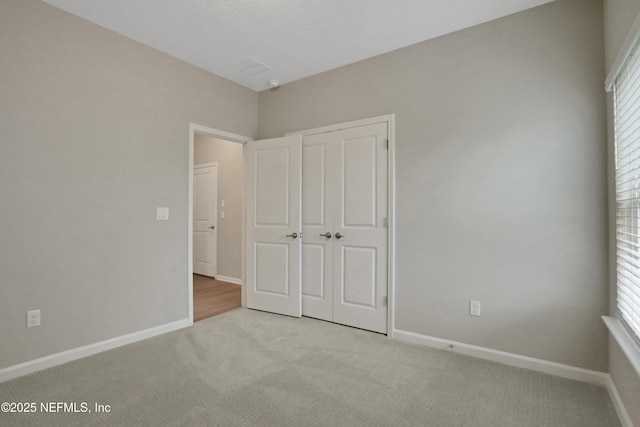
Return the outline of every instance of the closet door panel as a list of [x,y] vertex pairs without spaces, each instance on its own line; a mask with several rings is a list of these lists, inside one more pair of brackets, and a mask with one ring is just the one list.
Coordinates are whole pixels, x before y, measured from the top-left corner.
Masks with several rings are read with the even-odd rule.
[[387,163],[388,153],[386,148],[387,132],[387,124],[376,124],[362,127],[343,130],[338,132],[339,138],[340,170],[336,172],[338,179],[334,230],[340,238],[334,240],[334,291],[333,322],[383,333],[387,333],[387,230],[385,221],[387,214]]
[[332,236],[334,201],[331,196],[334,184],[331,174],[331,166],[335,159],[335,146],[324,135],[305,137],[303,145],[302,202],[303,207],[302,222],[303,237],[302,250],[302,312],[304,316],[312,317],[332,321],[333,290],[332,283],[333,245],[332,238],[327,236]]

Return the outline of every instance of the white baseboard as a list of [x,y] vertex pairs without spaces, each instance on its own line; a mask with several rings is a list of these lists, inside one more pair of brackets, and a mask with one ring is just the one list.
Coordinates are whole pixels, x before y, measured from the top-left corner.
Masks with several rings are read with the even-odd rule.
[[629,415],[610,375],[606,373],[571,366],[549,361],[491,349],[444,339],[432,337],[411,332],[396,329],[392,332],[394,339],[439,349],[447,349],[453,352],[535,371],[606,387],[620,421],[623,427],[634,427]]
[[[427,346],[440,349],[449,349],[454,352],[501,363],[508,365],[554,375],[565,378],[603,386],[607,386],[609,377],[607,373],[580,368],[549,361],[491,349],[458,342],[423,335],[411,332],[396,329],[394,332],[395,339]],[[449,348],[450,345],[454,347]]]
[[634,427],[633,423],[620,396],[614,383],[610,375],[606,385],[613,404],[617,414],[620,422],[623,427]]
[[47,356],[5,368],[0,369],[0,382],[2,382],[28,374],[75,360],[108,350],[149,338],[176,330],[184,328],[189,326],[188,318],[136,332],[106,340],[80,347]]
[[229,276],[216,275],[215,278],[217,280],[234,284],[242,285],[242,280],[238,278],[228,277]]

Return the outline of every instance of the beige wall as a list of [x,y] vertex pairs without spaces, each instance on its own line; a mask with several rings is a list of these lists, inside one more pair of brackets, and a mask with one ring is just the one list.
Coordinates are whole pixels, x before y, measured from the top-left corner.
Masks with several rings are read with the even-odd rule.
[[[244,184],[243,145],[202,135],[195,135],[194,160],[195,165],[218,162],[218,217],[217,226],[218,232],[217,255],[217,274],[240,280],[242,276],[241,272],[242,264],[241,254],[242,246],[242,223],[244,204]],[[225,219],[220,216],[221,210],[225,212]],[[225,200],[225,208],[221,207],[220,202]]]
[[[636,17],[640,11],[640,3],[636,0],[604,0],[604,22],[606,73],[608,74],[619,52]],[[619,346],[614,338],[610,335],[609,342],[609,372],[635,426],[640,426],[640,379]],[[609,201],[610,237],[609,244],[611,249],[609,262],[610,268],[610,315],[616,315],[616,276],[615,235],[615,192],[614,187],[613,116],[612,111],[613,101],[611,92],[607,98],[609,182]]]
[[[2,236],[0,242],[0,368],[187,317],[187,257],[188,123],[192,122],[247,136],[274,137],[291,131],[390,113],[397,115],[397,328],[597,370],[607,368],[607,335],[599,316],[608,311],[606,211],[604,123],[602,4],[596,0],[560,0],[544,6],[270,90],[257,94],[35,0],[0,1],[0,188]],[[610,65],[640,5],[634,0],[605,0],[606,63]],[[629,408],[638,385],[613,342],[609,367]],[[42,309],[42,327],[25,330],[25,311]],[[473,298],[483,302],[483,317],[468,317],[468,303]],[[168,206],[172,212],[167,223],[154,220],[156,206]]]
[[[187,318],[187,257],[188,147],[190,122],[252,137],[257,134],[257,97],[256,93],[35,0],[3,0],[0,4],[0,220],[0,368],[118,336]],[[26,330],[26,310],[42,309],[42,327]],[[170,207],[170,221],[155,221],[156,206]]]
[[[396,328],[594,370],[607,371],[607,332],[600,317],[608,308],[605,112],[602,2],[595,0],[560,0],[544,6],[354,64],[260,93],[259,138],[274,137],[291,131],[395,112],[397,157]],[[482,318],[468,316],[468,300],[482,301]]]

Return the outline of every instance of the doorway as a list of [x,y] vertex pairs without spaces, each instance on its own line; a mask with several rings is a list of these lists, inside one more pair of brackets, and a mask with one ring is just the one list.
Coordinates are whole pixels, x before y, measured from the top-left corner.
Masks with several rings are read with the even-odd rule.
[[195,321],[235,308],[241,304],[242,287],[244,280],[244,263],[243,256],[244,234],[244,146],[251,138],[191,123],[189,133],[189,196],[188,231],[188,316],[190,326]]
[[217,280],[215,278],[197,274],[193,274],[194,323],[240,307],[241,305],[241,286],[239,285]]

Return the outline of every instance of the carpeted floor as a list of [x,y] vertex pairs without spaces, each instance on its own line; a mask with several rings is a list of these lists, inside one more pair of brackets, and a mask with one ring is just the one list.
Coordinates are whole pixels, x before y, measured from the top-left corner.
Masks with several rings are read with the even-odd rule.
[[[76,425],[135,426],[434,426],[553,426],[600,427],[620,425],[607,392],[604,388],[420,346],[399,342],[377,334],[306,318],[296,319],[244,309],[238,309],[197,323],[192,327],[112,350],[0,384],[0,402],[36,402],[38,411],[34,414],[0,413],[0,426],[72,426]],[[81,412],[84,402],[92,413],[41,413],[41,402],[75,403]],[[110,406],[110,413],[95,413],[95,403]]]

